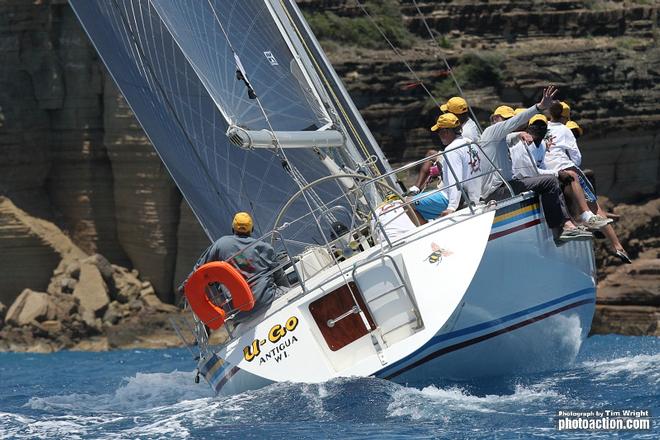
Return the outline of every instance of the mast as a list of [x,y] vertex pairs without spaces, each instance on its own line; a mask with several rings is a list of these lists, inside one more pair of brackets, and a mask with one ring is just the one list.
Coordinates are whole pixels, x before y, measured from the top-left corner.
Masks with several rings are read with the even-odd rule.
[[322,49],[318,41],[309,27],[295,1],[291,0],[264,0],[271,4],[273,9],[289,33],[291,33],[297,37],[291,39],[308,72],[313,72],[318,84],[325,92],[334,110],[337,117],[345,128],[350,141],[350,148],[366,161],[371,157],[377,158],[370,171],[372,175],[390,172],[392,169],[379,146],[353,102],[343,84]]

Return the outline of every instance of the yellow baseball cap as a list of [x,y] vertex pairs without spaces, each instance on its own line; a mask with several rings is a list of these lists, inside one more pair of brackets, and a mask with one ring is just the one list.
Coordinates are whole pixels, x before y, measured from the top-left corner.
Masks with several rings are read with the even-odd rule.
[[248,234],[252,232],[253,228],[253,221],[251,217],[248,213],[244,212],[239,212],[235,214],[232,223],[232,228],[235,232],[239,232]]
[[583,132],[583,130],[576,122],[572,121],[567,121],[566,126],[568,128],[572,130],[574,129],[578,131],[579,135],[582,136]]
[[543,123],[547,125],[548,121],[546,117],[542,114],[537,114],[530,118],[528,125],[532,125],[534,123],[538,121],[542,121]]
[[438,117],[436,124],[432,128],[431,126],[431,131],[437,131],[438,129],[451,128],[455,128],[460,126],[460,122],[456,116],[452,113],[444,113]]
[[462,114],[468,112],[468,105],[465,99],[458,97],[451,97],[447,102],[447,103],[440,106],[441,111],[445,113],[450,112],[454,114]]
[[570,107],[566,102],[562,101],[561,100],[562,110],[562,114],[561,112],[562,117],[569,118],[570,118],[570,112],[571,108]]
[[498,115],[506,119],[507,119],[515,115],[515,113],[513,109],[509,106],[500,106],[495,109],[493,115]]
[[517,108],[515,109],[514,110],[514,114],[517,115],[525,111],[527,109],[523,108]]

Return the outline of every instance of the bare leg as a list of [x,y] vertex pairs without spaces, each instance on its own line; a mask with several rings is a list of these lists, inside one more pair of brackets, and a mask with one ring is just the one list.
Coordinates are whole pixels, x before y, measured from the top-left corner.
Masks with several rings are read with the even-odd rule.
[[[606,237],[610,242],[615,251],[624,250],[624,249],[618,238],[618,237],[611,224],[609,224],[600,230]],[[603,210],[597,202],[593,203],[589,203],[589,208],[590,206],[592,212],[599,215],[605,217],[606,215],[605,211]]]
[[585,198],[584,192],[579,182],[577,174],[571,170],[564,170],[573,177],[572,182],[563,189],[568,193],[571,200],[573,202],[578,206],[580,213],[586,212],[590,211]]

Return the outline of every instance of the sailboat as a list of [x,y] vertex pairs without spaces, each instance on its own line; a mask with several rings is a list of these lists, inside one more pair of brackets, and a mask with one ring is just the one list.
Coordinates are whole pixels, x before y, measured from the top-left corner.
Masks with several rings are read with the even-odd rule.
[[[249,210],[255,220],[255,234],[275,247],[292,285],[268,306],[237,326],[230,325],[239,304],[222,315],[231,337],[220,345],[209,344],[209,332],[218,326],[192,307],[198,371],[219,395],[235,394],[281,381],[316,383],[347,376],[371,376],[422,386],[443,379],[467,379],[535,371],[572,362],[589,331],[595,307],[595,262],[591,240],[556,245],[536,195],[525,193],[494,204],[471,204],[452,214],[416,227],[392,239],[374,212],[390,195],[401,193],[395,176],[400,170],[391,168],[293,0],[69,0],[107,68],[211,241],[229,232],[232,213]],[[210,289],[205,285],[197,297],[209,303]],[[342,232],[333,234],[334,224],[344,225]]]

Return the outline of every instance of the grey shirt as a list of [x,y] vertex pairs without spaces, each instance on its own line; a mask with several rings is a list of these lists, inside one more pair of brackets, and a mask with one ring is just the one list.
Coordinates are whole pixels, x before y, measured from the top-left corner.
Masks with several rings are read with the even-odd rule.
[[[483,132],[478,143],[481,147],[483,151],[500,171],[504,180],[508,181],[512,179],[512,163],[506,138],[508,134],[514,131],[519,127],[527,124],[530,118],[539,112],[535,105],[518,114],[508,119],[494,124],[486,128]],[[481,198],[485,199],[497,188],[504,182],[498,173],[491,173],[482,177]],[[483,173],[488,173],[494,170],[491,164],[486,158],[481,163]]]
[[[246,279],[256,277],[250,284],[255,301],[255,309],[273,302],[276,287],[275,274],[270,273],[277,265],[274,249],[269,244],[251,237],[232,235],[228,235],[220,238],[211,245],[201,256],[195,266],[195,270],[204,264],[215,261],[228,261],[241,272]],[[249,245],[253,245],[240,253],[236,253]]]

